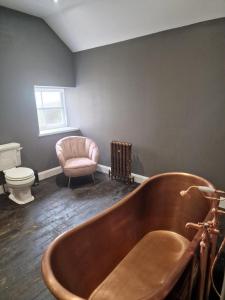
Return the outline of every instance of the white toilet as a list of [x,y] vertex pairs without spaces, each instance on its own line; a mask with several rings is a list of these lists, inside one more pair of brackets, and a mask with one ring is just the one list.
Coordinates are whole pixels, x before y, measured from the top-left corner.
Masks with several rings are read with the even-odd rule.
[[31,193],[31,187],[35,181],[35,177],[34,173],[32,169],[23,167],[19,167],[21,164],[21,149],[20,144],[16,143],[10,143],[8,144],[0,145],[0,170],[4,172],[7,186],[8,190],[10,193],[9,198],[13,201],[19,204],[24,204],[30,202],[34,200],[34,198]]

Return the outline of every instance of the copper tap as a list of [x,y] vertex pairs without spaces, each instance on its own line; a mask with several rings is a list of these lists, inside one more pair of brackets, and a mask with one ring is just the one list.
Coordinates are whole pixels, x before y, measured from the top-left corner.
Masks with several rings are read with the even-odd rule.
[[[217,294],[220,295],[215,286],[213,279],[213,270],[217,260],[221,252],[221,248],[225,247],[225,238],[217,254],[216,253],[216,247],[217,237],[219,233],[218,224],[218,214],[225,214],[225,211],[219,210],[217,206],[211,209],[212,215],[212,220],[202,223],[201,222],[195,223],[187,223],[185,227],[190,228],[197,230],[203,230],[202,233],[200,245],[200,285],[198,298],[199,300],[208,299],[210,290],[211,282]],[[195,189],[199,190],[203,194],[204,198],[208,199],[211,201],[217,201],[215,202],[225,201],[225,192],[220,190],[203,186],[191,186],[186,190],[181,191],[180,194],[183,197],[188,194],[190,190]],[[209,196],[206,194],[214,194],[213,196]]]

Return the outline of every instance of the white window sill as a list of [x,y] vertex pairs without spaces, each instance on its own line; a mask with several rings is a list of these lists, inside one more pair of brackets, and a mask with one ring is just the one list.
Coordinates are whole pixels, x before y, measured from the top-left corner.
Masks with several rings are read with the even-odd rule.
[[40,130],[39,137],[51,135],[62,133],[71,132],[78,130],[79,130],[78,128],[66,127],[62,128],[53,129],[41,131]]

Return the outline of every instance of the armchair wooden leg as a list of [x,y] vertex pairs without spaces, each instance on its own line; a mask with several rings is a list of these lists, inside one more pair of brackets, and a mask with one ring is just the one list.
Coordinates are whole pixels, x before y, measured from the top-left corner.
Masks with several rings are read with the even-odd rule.
[[92,177],[93,182],[95,185],[95,179],[94,174],[93,172]]
[[72,177],[69,177],[68,182],[68,188],[70,188],[71,178]]

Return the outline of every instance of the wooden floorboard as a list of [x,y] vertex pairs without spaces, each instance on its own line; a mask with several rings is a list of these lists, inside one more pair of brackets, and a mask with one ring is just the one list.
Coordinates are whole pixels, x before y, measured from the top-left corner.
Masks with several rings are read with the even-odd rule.
[[42,181],[39,186],[33,188],[33,192],[35,196],[35,201],[31,203],[21,206],[16,204],[11,201],[4,195],[0,195],[0,300],[49,300],[54,299],[43,283],[40,270],[40,263],[43,252],[52,240],[60,234],[74,227],[95,215],[99,212],[111,206],[136,187],[136,184],[127,185],[119,182],[108,180],[107,176],[97,172],[96,177],[96,182],[94,185],[89,177],[73,180],[71,189],[67,188],[65,176],[61,175]]

